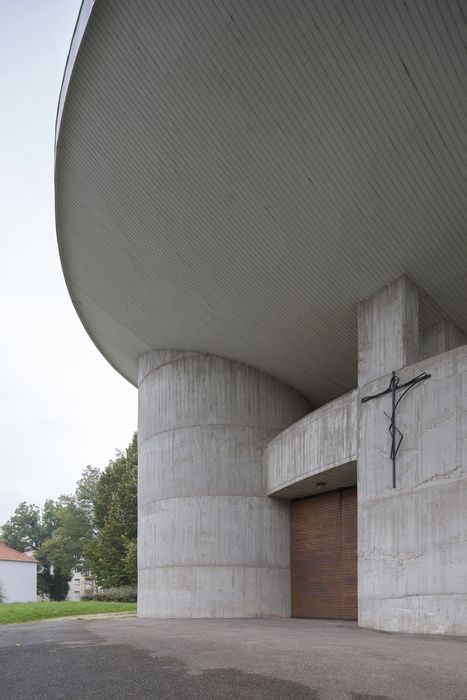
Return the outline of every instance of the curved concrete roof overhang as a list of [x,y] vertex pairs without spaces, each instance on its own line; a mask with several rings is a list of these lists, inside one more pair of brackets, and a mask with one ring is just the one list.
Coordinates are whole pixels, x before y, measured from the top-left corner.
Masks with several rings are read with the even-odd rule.
[[[137,380],[137,357],[154,348],[194,349],[225,356],[260,368],[305,392],[316,406],[356,386],[356,303],[404,273],[436,301],[454,323],[467,332],[467,199],[466,195],[467,93],[466,25],[459,4],[433,0],[426,2],[329,2],[325,0],[199,2],[195,0],[98,0],[83,3],[65,74],[57,121],[56,164],[56,220],[63,270],[74,305],[89,334],[107,359],[134,384]],[[422,309],[422,325],[434,322],[431,312]]]

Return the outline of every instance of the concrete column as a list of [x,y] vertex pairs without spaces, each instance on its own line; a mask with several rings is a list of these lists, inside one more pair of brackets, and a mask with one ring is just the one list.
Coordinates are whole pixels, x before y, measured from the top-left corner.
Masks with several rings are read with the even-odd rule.
[[263,448],[275,435],[310,411],[307,401],[297,392],[268,375],[247,366],[220,357],[187,351],[155,351],[140,357],[139,374],[138,595],[138,614],[144,617],[252,617],[290,614],[289,505],[266,497],[266,476],[263,469]]
[[418,361],[418,290],[407,277],[403,276],[369,299],[360,302],[358,309],[358,385],[362,386],[377,378]]
[[[389,395],[359,405],[358,476],[358,571],[359,625],[387,631],[467,635],[467,345],[398,371],[401,382],[406,382],[424,371],[432,376],[411,390],[402,401],[397,412],[397,425],[405,435],[397,459],[397,488],[392,488],[388,420],[384,412],[390,411],[391,401]],[[360,390],[362,395],[375,393],[388,385],[390,377],[386,375]]]
[[466,344],[467,340],[464,334],[455,326],[447,320],[443,320],[423,332],[420,337],[419,358],[424,359],[429,358],[456,348]]
[[358,432],[358,571],[359,625],[383,630],[430,633],[467,634],[467,470],[467,395],[464,378],[467,367],[466,347],[448,351],[463,340],[462,335],[450,324],[442,322],[424,332],[420,339],[420,357],[432,357],[417,363],[418,325],[418,293],[412,283],[404,276],[359,306],[359,397],[375,394],[388,387],[392,370],[396,370],[402,384],[423,372],[430,373],[430,378],[413,388],[401,402],[397,412],[397,425],[404,436],[397,458],[396,485],[393,489],[388,414],[391,410],[391,397],[387,395],[363,404],[359,401]]

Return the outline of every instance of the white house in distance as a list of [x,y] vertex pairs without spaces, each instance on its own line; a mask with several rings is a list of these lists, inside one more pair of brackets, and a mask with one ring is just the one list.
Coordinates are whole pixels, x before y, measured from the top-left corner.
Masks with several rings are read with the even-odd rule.
[[36,601],[37,597],[37,561],[34,559],[9,547],[0,542],[0,580],[3,597],[5,603],[21,602],[29,602]]

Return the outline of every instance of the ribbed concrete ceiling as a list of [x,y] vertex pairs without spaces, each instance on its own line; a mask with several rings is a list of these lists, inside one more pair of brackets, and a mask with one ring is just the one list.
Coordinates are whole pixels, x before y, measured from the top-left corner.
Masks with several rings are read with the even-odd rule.
[[356,304],[405,272],[461,328],[467,332],[467,199],[466,195],[467,73],[465,2],[300,1],[96,0],[69,82],[66,76],[56,155],[56,204],[58,237],[65,276],[77,310],[90,335],[110,362],[134,384],[138,355],[153,348],[197,349],[237,359],[268,371],[306,393],[317,406],[356,385]]

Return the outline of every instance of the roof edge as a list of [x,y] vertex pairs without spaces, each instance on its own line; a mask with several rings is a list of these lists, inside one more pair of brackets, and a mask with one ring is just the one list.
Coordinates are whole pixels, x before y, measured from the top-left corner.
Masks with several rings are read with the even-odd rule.
[[[10,547],[3,542],[0,542],[0,561],[11,561],[16,562],[35,563],[39,563],[36,559],[14,549]],[[2,556],[2,549],[7,550],[7,554],[11,554],[11,556],[5,557]]]
[[75,25],[66,61],[61,84],[57,107],[55,123],[54,156],[54,178],[55,200],[55,224],[57,244],[63,275],[68,293],[76,313],[90,339],[100,353],[118,373],[132,385],[137,387],[137,377],[129,376],[118,367],[114,361],[95,339],[84,318],[77,304],[69,282],[59,232],[57,194],[57,179],[56,175],[58,147],[62,120],[66,104],[66,100],[77,57],[93,11],[98,0],[82,0],[81,5]]
[[57,108],[55,123],[55,139],[54,146],[56,151],[61,122],[65,103],[69,85],[78,53],[92,12],[95,5],[96,0],[82,0],[81,5],[75,25],[67,57],[62,79]]

